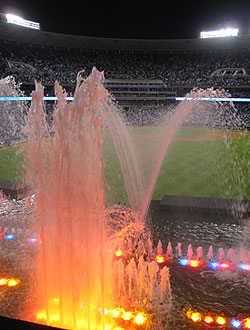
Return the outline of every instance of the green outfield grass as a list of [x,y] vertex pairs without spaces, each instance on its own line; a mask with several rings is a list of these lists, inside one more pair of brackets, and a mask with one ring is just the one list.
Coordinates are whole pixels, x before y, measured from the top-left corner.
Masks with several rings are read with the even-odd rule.
[[[177,138],[171,143],[164,159],[153,195],[153,199],[161,199],[165,194],[222,198],[237,198],[250,199],[250,154],[249,150],[250,140],[250,132],[247,133],[245,137],[235,139],[223,140],[213,140],[206,141],[202,140],[202,135],[212,131],[201,128],[189,128],[183,127],[176,133],[177,137],[185,138],[182,140]],[[110,145],[104,143],[104,150],[103,155],[105,164],[104,173],[104,179],[109,200],[112,202],[121,201],[127,201],[124,184],[118,159],[114,150]],[[148,177],[157,154],[156,150],[160,140],[160,135],[157,127],[132,128],[138,153],[142,163],[144,177]],[[21,177],[21,161],[16,155],[16,149],[10,149],[0,150],[0,180],[15,180]],[[196,136],[197,140],[193,140]]]

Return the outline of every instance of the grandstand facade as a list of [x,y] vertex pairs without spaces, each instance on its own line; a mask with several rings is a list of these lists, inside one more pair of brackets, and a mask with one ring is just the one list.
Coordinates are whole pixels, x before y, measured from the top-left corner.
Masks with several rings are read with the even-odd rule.
[[[120,104],[128,110],[135,111],[145,105],[147,109],[151,107],[168,105],[176,96],[183,96],[195,87],[204,88],[223,88],[229,91],[233,97],[250,97],[250,34],[243,33],[234,37],[199,39],[153,40],[103,38],[71,35],[35,30],[7,23],[4,15],[0,13],[0,77],[3,78],[9,75],[13,75],[25,93],[29,94],[34,88],[34,79],[40,80],[45,87],[45,95],[54,95],[53,87],[56,79],[70,93],[74,93],[77,72],[85,68],[85,76],[89,74],[93,66],[104,72],[105,78],[104,85]],[[240,104],[237,109],[249,118],[249,104]]]

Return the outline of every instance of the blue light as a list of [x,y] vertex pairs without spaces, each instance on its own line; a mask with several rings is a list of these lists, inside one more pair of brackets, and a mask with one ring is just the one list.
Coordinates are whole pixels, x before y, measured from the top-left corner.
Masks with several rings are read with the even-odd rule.
[[31,243],[35,243],[37,240],[37,238],[30,238],[27,240]]
[[175,100],[178,101],[206,101],[213,102],[217,101],[222,102],[250,102],[250,98],[217,98],[213,98],[207,97],[209,98],[202,97],[198,98],[186,97],[175,97]]
[[250,265],[246,264],[239,264],[238,267],[243,270],[250,270]]
[[231,325],[236,328],[238,328],[242,325],[241,324],[240,320],[234,319],[231,321]]
[[210,268],[214,270],[218,268],[219,264],[218,262],[211,262],[208,264],[209,268]]
[[187,259],[180,259],[179,262],[182,266],[187,266],[189,264],[189,260]]
[[15,235],[10,234],[6,236],[5,235],[4,239],[11,240],[15,238]]

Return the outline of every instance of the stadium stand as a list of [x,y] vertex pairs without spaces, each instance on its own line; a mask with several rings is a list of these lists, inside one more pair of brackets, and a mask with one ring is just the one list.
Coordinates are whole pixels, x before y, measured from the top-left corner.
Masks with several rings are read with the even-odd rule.
[[[151,112],[156,118],[157,108],[168,105],[175,96],[183,96],[195,87],[206,88],[223,88],[229,91],[232,96],[239,97],[250,96],[250,35],[240,35],[236,37],[208,39],[162,40],[147,40],[113,39],[68,35],[29,29],[11,24],[6,23],[5,16],[1,13],[0,21],[0,79],[12,74],[25,93],[29,94],[34,87],[34,79],[40,80],[45,87],[45,94],[53,95],[53,87],[56,79],[70,93],[74,92],[77,71],[85,69],[84,76],[88,75],[94,65],[105,74],[105,86],[109,91],[130,114],[143,106],[147,115],[140,115],[142,125],[152,119]],[[249,123],[249,104],[237,104],[237,113]]]

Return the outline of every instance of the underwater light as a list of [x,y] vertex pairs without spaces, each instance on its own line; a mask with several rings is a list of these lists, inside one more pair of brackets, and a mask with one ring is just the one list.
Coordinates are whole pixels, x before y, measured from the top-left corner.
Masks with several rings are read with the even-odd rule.
[[200,264],[201,263],[197,260],[189,260],[189,264],[190,266],[195,268],[199,266]]
[[166,262],[167,261],[167,257],[163,255],[156,255],[154,258],[154,259],[158,264],[162,264]]
[[144,324],[147,320],[147,318],[144,313],[139,313],[134,317],[134,321],[137,325],[141,325]]
[[219,263],[214,261],[212,263],[211,261],[208,265],[208,267],[214,270],[218,268],[219,267]]
[[238,267],[243,270],[250,270],[250,265],[248,264],[239,264]]
[[123,254],[123,252],[120,248],[115,251],[115,256],[117,257],[121,257]]
[[127,312],[125,310],[121,316],[122,319],[125,320],[129,320],[133,318],[133,316],[132,312]]
[[4,239],[11,240],[15,238],[15,235],[9,234],[8,236],[7,234],[4,238]]
[[210,324],[214,322],[213,316],[212,318],[210,311],[209,313],[208,311],[207,316],[206,314],[203,318],[203,322],[206,324]]
[[224,313],[222,313],[220,317],[219,315],[216,319],[216,323],[220,325],[225,325],[226,324],[226,320],[224,316]]
[[249,317],[243,320],[243,327],[246,329],[250,329],[250,317]]
[[20,280],[16,279],[12,278],[14,279],[9,279],[8,281],[8,285],[9,287],[13,287],[19,284]]
[[226,262],[221,263],[219,266],[221,269],[230,269],[231,268],[231,264]]
[[198,312],[194,311],[196,312],[193,312],[190,316],[191,320],[196,323],[201,321],[202,319],[202,315]]
[[115,310],[114,308],[111,312],[112,316],[115,318],[116,318],[120,317],[121,313],[121,309],[117,308]]
[[0,286],[3,286],[8,284],[8,279],[6,278],[0,278]]
[[34,243],[37,241],[37,238],[31,238],[27,239],[29,241],[27,242]]
[[11,278],[0,278],[0,286],[4,286],[6,285],[10,287],[12,287],[17,286],[20,282],[20,280],[19,279]]
[[238,328],[241,326],[241,321],[237,319],[234,319],[230,322],[233,327]]
[[179,264],[183,266],[187,266],[189,264],[189,260],[187,259],[179,259]]

